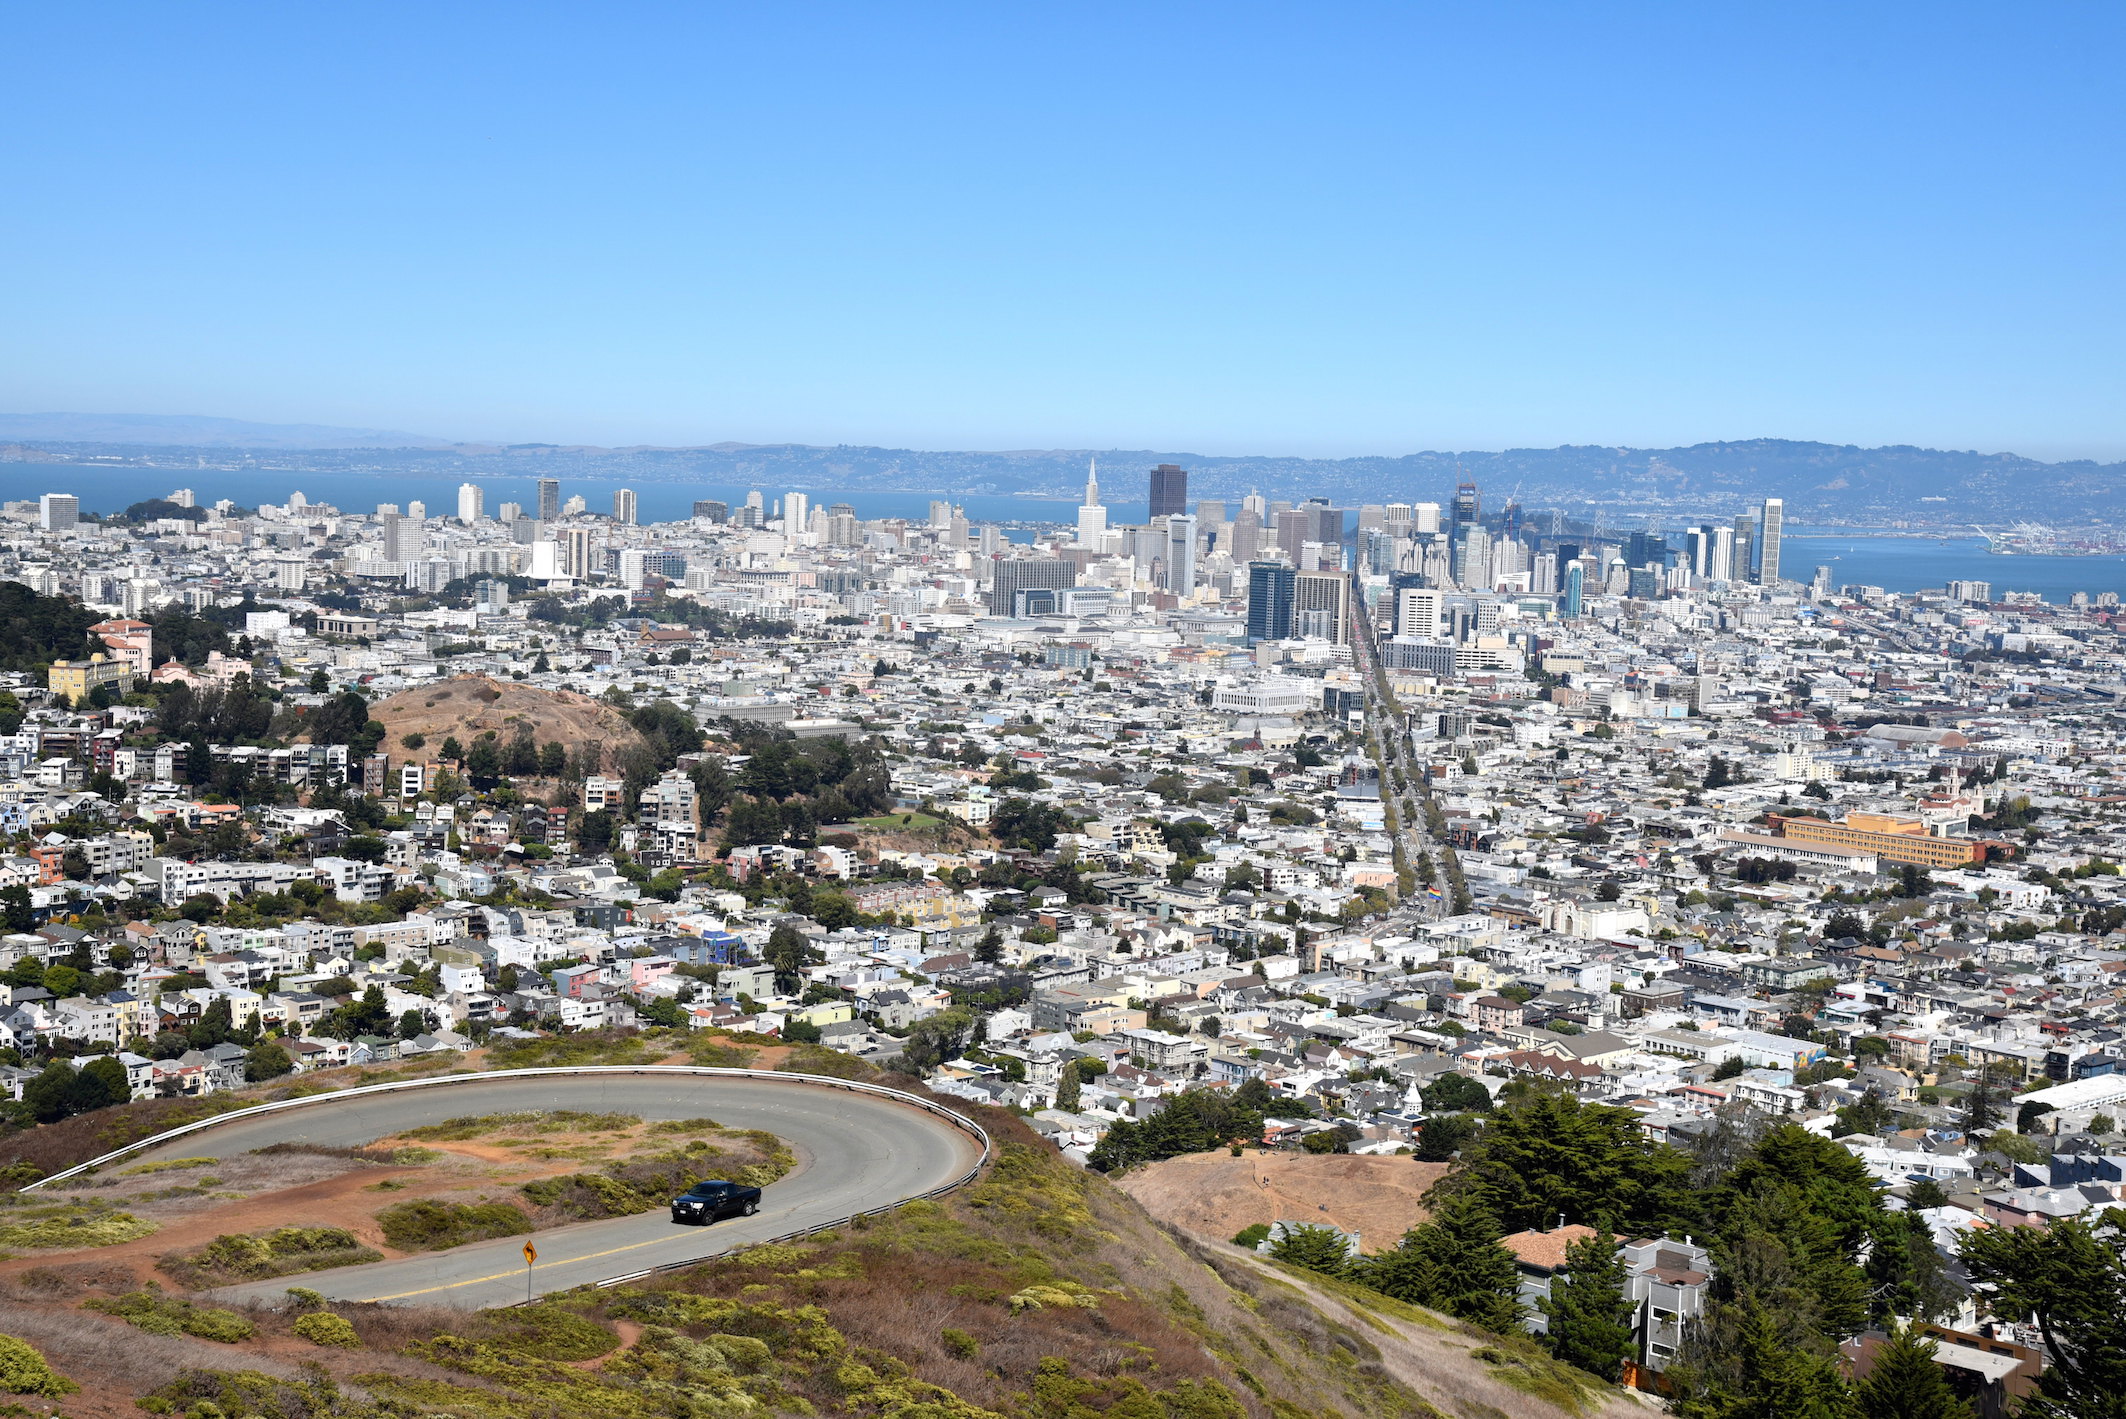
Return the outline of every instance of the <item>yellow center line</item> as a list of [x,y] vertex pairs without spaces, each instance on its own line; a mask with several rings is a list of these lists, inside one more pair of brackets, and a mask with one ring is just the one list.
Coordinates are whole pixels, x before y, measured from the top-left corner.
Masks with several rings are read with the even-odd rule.
[[[380,1303],[504,1279],[517,1279],[523,1275],[523,1268],[516,1268],[511,1271],[369,1298],[370,1303]],[[549,1265],[566,1265],[605,1257],[650,1246],[665,1244],[674,1239],[667,1237],[661,1237],[555,1261]]]

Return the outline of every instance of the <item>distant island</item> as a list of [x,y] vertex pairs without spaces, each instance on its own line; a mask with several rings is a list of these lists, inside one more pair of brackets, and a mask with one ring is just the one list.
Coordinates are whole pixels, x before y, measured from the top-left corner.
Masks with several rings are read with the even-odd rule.
[[723,443],[694,447],[455,443],[410,433],[179,416],[37,414],[0,416],[0,462],[78,463],[392,474],[414,477],[551,476],[591,480],[829,487],[856,490],[1076,497],[1091,458],[1121,487],[1159,462],[1182,464],[1197,497],[1234,498],[1255,490],[1274,497],[1324,496],[1348,504],[1430,496],[1465,478],[1482,484],[1491,496],[1598,520],[1717,511],[1778,495],[1796,521],[1853,526],[1934,528],[2033,521],[2061,527],[2115,523],[2126,463],[2047,462],[2015,455],[1896,446],[1872,448],[1778,439],[1726,441],[1663,449],[1587,446],[1491,451],[1430,451],[1334,459],[1142,449],[916,450],[871,446]]

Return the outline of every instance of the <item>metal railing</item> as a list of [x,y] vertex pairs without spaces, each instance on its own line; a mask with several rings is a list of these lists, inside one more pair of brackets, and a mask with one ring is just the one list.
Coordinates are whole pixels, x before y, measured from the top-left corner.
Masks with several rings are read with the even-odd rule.
[[949,1123],[979,1142],[981,1152],[974,1165],[949,1182],[925,1192],[760,1241],[737,1243],[708,1253],[578,1285],[613,1286],[702,1263],[742,1248],[787,1242],[849,1225],[860,1219],[887,1214],[911,1202],[941,1197],[973,1181],[993,1157],[994,1145],[986,1130],[973,1120],[942,1105],[896,1089],[832,1077],[778,1071],[669,1065],[633,1066],[557,1066],[445,1075],[432,1078],[375,1084],[259,1105],[174,1128],[133,1143],[23,1187],[25,1193],[99,1170],[114,1162],[218,1127],[255,1120],[267,1115],[373,1095],[502,1079],[561,1076],[607,1078],[618,1075],[736,1078],[785,1082],[870,1095],[920,1109]]

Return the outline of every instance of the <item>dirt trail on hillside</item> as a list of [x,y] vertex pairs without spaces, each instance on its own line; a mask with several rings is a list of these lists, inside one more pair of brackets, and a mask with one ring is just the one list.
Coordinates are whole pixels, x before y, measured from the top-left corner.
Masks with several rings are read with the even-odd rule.
[[1366,1251],[1394,1247],[1404,1232],[1426,1218],[1420,1195],[1447,1169],[1445,1164],[1417,1162],[1406,1156],[1309,1155],[1250,1151],[1237,1159],[1224,1152],[1187,1155],[1129,1171],[1115,1182],[1155,1217],[1201,1237],[1226,1242],[1248,1225],[1281,1220],[1325,1222],[1359,1233]]

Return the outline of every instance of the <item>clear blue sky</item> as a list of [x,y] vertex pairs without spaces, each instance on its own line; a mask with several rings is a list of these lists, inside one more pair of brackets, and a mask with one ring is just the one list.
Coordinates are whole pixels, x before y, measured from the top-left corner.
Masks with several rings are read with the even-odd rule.
[[866,5],[429,4],[13,4],[0,13],[0,410],[207,414],[404,428],[451,437],[600,442],[807,441],[988,448],[1078,446],[1320,454],[1772,436],[2014,450],[2042,456],[2126,456],[2125,5],[2084,5]]

